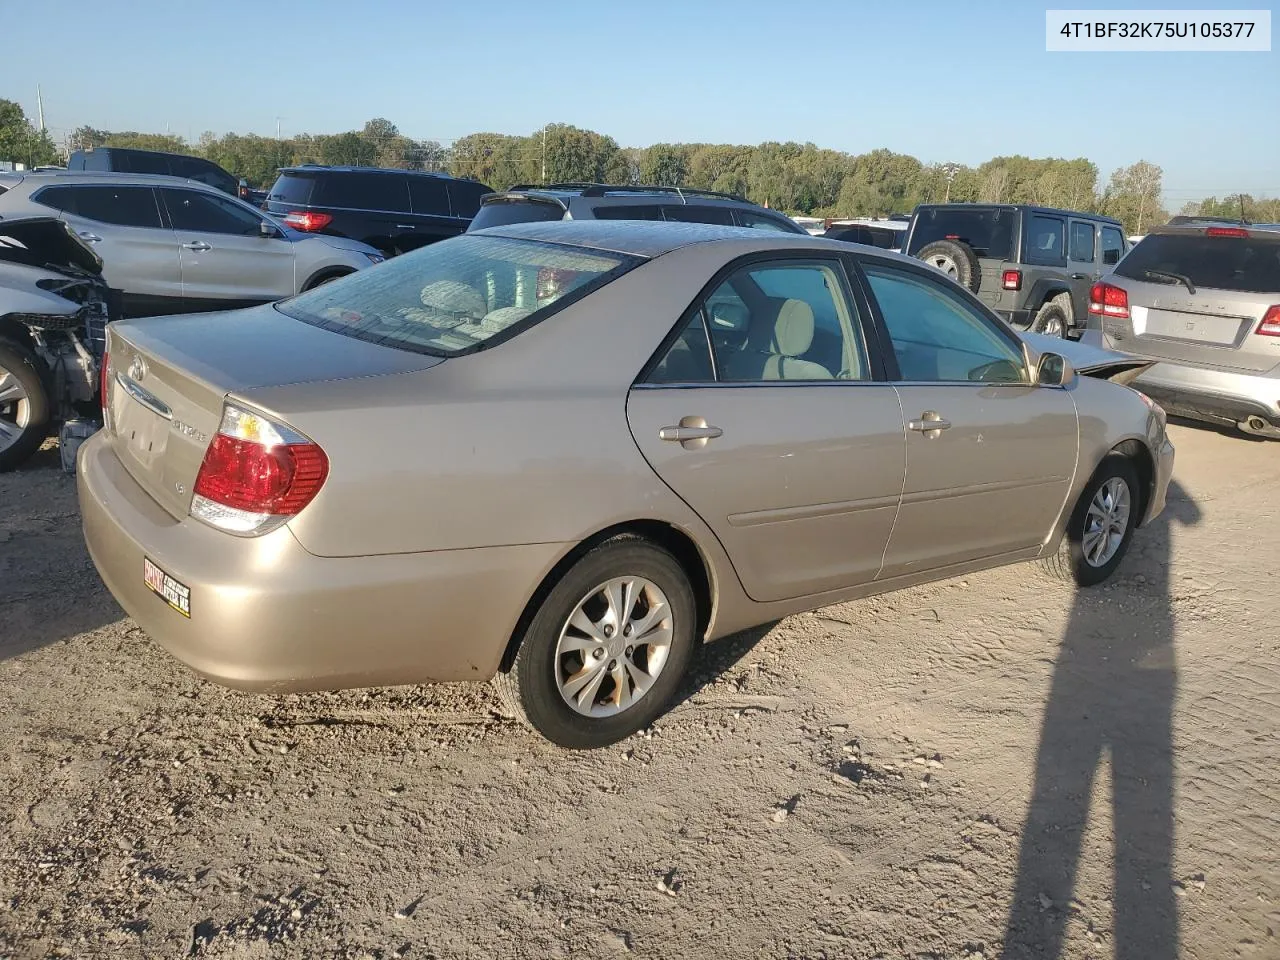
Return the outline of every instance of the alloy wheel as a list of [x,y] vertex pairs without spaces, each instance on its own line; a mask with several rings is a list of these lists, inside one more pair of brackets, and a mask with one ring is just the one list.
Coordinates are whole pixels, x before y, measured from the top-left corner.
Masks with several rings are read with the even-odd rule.
[[1121,546],[1127,533],[1131,510],[1131,496],[1128,484],[1121,477],[1112,477],[1102,484],[1094,495],[1087,512],[1081,546],[1085,561],[1092,567],[1099,568],[1104,566],[1114,557]]

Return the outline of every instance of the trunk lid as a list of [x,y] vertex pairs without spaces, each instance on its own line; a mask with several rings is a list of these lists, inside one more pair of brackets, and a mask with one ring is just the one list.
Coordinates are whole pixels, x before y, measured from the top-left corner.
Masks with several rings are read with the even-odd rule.
[[424,370],[441,362],[440,358],[397,350],[339,335],[285,316],[269,305],[246,310],[118,322],[109,325],[106,429],[110,444],[129,473],[167,511],[179,520],[187,515],[193,486],[207,446],[218,429],[225,397],[259,388],[315,381],[337,381]]

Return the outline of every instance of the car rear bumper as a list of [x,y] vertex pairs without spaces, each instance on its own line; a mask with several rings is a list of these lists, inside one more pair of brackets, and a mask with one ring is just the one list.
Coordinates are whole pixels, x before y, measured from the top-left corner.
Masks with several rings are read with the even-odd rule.
[[1132,385],[1160,404],[1169,414],[1213,423],[1233,426],[1254,417],[1261,417],[1269,426],[1280,428],[1280,379],[1273,375],[1239,373],[1187,366],[1162,360],[1142,373]]
[[[305,551],[286,526],[260,538],[234,538],[191,518],[176,522],[136,483],[99,432],[82,446],[78,460],[77,481],[85,537],[92,559],[108,589],[139,626],[170,653],[210,680],[245,691],[285,692],[438,681],[483,680],[493,675],[531,592],[564,551],[564,545],[545,544],[350,558],[319,558]],[[189,619],[144,585],[144,556],[190,590]]]

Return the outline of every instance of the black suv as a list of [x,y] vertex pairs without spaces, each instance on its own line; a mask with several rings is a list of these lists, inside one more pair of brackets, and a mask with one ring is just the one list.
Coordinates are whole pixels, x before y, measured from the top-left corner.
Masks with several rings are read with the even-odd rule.
[[804,230],[794,221],[779,213],[757,205],[737,195],[678,187],[612,185],[574,182],[549,184],[545,186],[523,185],[484,197],[480,210],[472,221],[469,231],[516,223],[567,219],[582,220],[639,220],[707,223],[804,234]]
[[480,206],[481,197],[493,191],[482,183],[441,174],[366,167],[304,165],[281,169],[261,208],[299,231],[356,239],[375,247],[389,257],[465,232]]
[[73,151],[68,158],[68,171],[115,172],[172,176],[201,182],[234,196],[240,196],[240,181],[216,163],[201,157],[129,148],[101,147],[86,151]]
[[969,289],[1017,329],[1067,337],[1078,337],[1087,324],[1091,286],[1123,257],[1130,247],[1120,221],[1101,215],[1027,205],[953,203],[921,205],[914,210],[903,251],[932,265]]

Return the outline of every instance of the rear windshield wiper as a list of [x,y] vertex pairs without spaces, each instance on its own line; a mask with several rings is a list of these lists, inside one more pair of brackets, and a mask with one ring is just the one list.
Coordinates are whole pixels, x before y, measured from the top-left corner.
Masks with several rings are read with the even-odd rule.
[[1185,275],[1168,271],[1158,270],[1148,270],[1143,273],[1146,277],[1158,279],[1164,279],[1183,284],[1191,295],[1196,295],[1196,289],[1190,278]]

